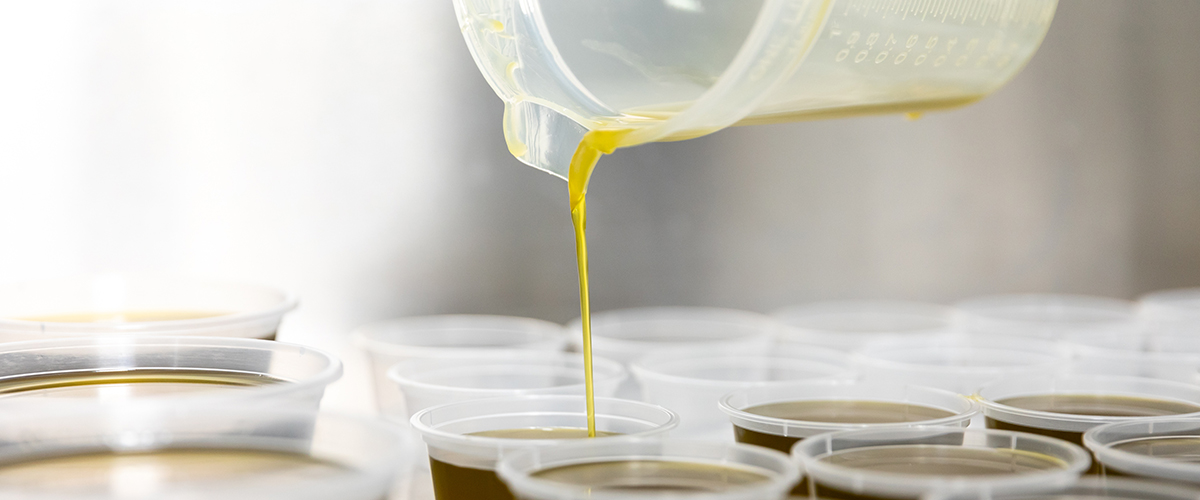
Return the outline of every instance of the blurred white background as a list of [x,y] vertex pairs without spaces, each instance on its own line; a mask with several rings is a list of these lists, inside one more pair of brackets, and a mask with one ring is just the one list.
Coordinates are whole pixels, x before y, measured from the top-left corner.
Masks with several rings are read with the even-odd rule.
[[[564,182],[519,164],[507,152],[499,129],[502,106],[475,70],[447,0],[0,0],[0,280],[9,281],[104,271],[144,271],[269,283],[298,291],[303,305],[285,323],[280,337],[341,352],[348,364],[348,378],[331,390],[327,405],[365,411],[370,408],[361,363],[344,340],[356,324],[399,315],[452,312],[484,312],[533,316],[563,322],[577,315],[573,246]],[[763,310],[810,299],[878,297],[947,301],[975,294],[1010,291],[1074,292],[1130,297],[1151,289],[1200,284],[1200,2],[1192,0],[1064,0],[1041,52],[1015,81],[979,105],[910,122],[895,116],[731,129],[697,140],[623,150],[601,164],[592,182],[590,225],[594,308],[644,305],[711,305]]]

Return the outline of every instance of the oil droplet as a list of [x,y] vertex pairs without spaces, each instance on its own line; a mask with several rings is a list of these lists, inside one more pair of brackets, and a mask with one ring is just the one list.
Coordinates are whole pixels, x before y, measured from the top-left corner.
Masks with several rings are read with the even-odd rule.
[[495,32],[500,32],[504,30],[505,26],[501,21],[493,19],[487,20],[489,29]]
[[924,114],[923,112],[909,112],[905,114],[905,118],[909,121],[914,121],[918,120],[922,118]]

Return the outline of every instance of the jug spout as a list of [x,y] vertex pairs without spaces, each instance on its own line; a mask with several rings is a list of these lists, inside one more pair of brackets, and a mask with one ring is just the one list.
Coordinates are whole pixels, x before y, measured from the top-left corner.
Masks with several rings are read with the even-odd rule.
[[569,165],[576,148],[587,132],[587,128],[564,115],[544,105],[528,101],[505,102],[505,110],[503,128],[505,140],[511,154],[522,162],[561,178],[567,181]]

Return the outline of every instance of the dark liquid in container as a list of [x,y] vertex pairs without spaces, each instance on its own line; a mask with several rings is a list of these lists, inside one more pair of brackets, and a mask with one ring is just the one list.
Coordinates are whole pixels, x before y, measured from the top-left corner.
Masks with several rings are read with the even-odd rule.
[[[1141,455],[1150,456],[1178,463],[1200,464],[1200,436],[1189,436],[1156,436],[1133,439],[1111,445],[1112,449]],[[1102,474],[1109,476],[1133,476],[1123,472],[1101,465]],[[1164,480],[1159,478],[1149,478],[1158,481]]]
[[582,491],[618,493],[625,492],[684,493],[721,493],[769,481],[769,476],[761,472],[745,468],[723,465],[678,461],[630,460],[588,463],[552,468],[536,472],[531,476],[561,483],[578,486]]
[[[430,457],[430,467],[436,500],[514,500],[514,496],[493,470],[471,468],[454,465]],[[587,428],[523,428],[486,431],[467,434],[473,436],[507,439],[583,439],[589,437]],[[613,436],[617,433],[597,431],[596,437]]]
[[[742,410],[749,413],[776,418],[812,422],[856,424],[881,424],[925,421],[953,416],[953,412],[929,406],[880,401],[852,400],[801,400],[753,406]],[[740,443],[762,446],[789,454],[792,446],[803,438],[776,435],[743,428],[735,425],[734,430],[736,440]],[[792,495],[804,495],[807,491],[807,477],[792,490]]]
[[107,394],[118,388],[122,397],[131,397],[165,395],[177,395],[182,393],[207,391],[217,388],[245,388],[287,382],[282,379],[254,373],[218,370],[180,369],[155,368],[108,371],[80,371],[12,377],[0,381],[0,398],[93,398]]
[[[821,459],[826,462],[849,468],[887,473],[908,475],[918,478],[922,476],[946,476],[985,479],[989,476],[997,476],[1023,474],[1066,468],[1067,464],[1056,457],[1019,450],[937,445],[908,444],[858,448],[836,452]],[[822,478],[812,478],[811,494],[822,498],[852,500],[877,500],[897,497],[874,496],[869,493],[855,493],[830,487],[822,483]]]
[[[997,403],[1017,408],[1055,413],[1077,415],[1119,417],[1147,417],[1177,415],[1196,412],[1200,412],[1200,405],[1193,403],[1173,400],[1143,397],[1107,395],[1051,394],[1000,399]],[[987,427],[1004,430],[1032,433],[1064,440],[1082,446],[1083,432],[1048,429],[1006,422],[990,416],[985,419]],[[1101,474],[1101,464],[1094,462],[1087,474]]]

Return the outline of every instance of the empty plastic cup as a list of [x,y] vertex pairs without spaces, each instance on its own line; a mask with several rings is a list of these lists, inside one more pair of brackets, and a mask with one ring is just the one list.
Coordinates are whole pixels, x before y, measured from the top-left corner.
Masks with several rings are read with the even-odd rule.
[[[514,359],[503,353],[469,358],[423,359],[402,362],[388,370],[388,376],[399,388],[405,399],[405,407],[410,414],[423,409],[448,403],[493,397],[550,394],[585,396],[585,379],[582,355],[574,353],[548,353],[533,359]],[[593,374],[596,397],[612,397],[627,371],[618,362],[593,357]]]
[[561,352],[567,342],[562,325],[530,318],[484,315],[440,315],[394,319],[361,326],[354,333],[355,343],[368,354],[378,410],[385,418],[404,424],[410,414],[404,409],[402,396],[395,385],[388,379],[387,371],[398,362],[413,359],[461,358],[485,355],[499,351],[511,356],[536,359],[548,352]]
[[499,475],[518,498],[525,500],[624,500],[700,499],[707,500],[782,500],[801,474],[785,454],[756,447],[729,443],[707,443],[666,439],[661,440],[605,441],[598,440],[525,450],[503,460],[498,467]]
[[1200,384],[1200,354],[1133,351],[1088,348],[1078,350],[1070,366],[1070,373],[1153,378],[1195,384]]
[[960,328],[970,335],[1006,335],[1078,342],[1094,345],[1098,343],[1132,349],[1140,348],[1144,328],[1132,302],[1113,298],[1079,295],[1033,294],[1012,294],[971,298],[956,303]]
[[1084,445],[1094,453],[1105,472],[1187,483],[1200,484],[1200,463],[1195,458],[1200,455],[1200,418],[1166,417],[1108,424],[1092,428],[1084,434]]
[[1200,287],[1159,291],[1144,295],[1138,301],[1138,310],[1141,317],[1147,324],[1151,332],[1200,334]]
[[[592,315],[592,349],[594,355],[628,364],[644,356],[676,350],[717,354],[745,354],[762,355],[768,351],[780,325],[768,317],[757,313],[728,309],[693,307],[663,307],[659,308],[635,308],[599,312]],[[618,391],[618,397],[636,399],[642,390],[636,380],[631,378]],[[571,341],[576,351],[582,349],[581,325],[578,319],[568,326]]]
[[902,342],[879,342],[868,345],[856,357],[855,365],[865,380],[927,386],[944,389],[966,395],[972,394],[980,387],[997,380],[1028,375],[1049,376],[1066,369],[1070,360],[1070,351],[1061,345],[1029,338],[953,336],[939,339]]
[[960,429],[948,427],[912,427],[902,428],[847,430],[812,436],[796,444],[791,455],[806,471],[813,497],[840,499],[874,498],[915,499],[934,492],[1003,494],[1059,488],[1071,485],[1090,464],[1089,454],[1079,446],[1060,440],[1032,434],[986,429]]
[[292,408],[316,409],[327,386],[342,375],[342,365],[333,355],[308,347],[266,340],[205,337],[118,336],[114,337],[85,337],[0,344],[0,407],[47,406],[75,408],[88,404],[128,405],[169,401],[175,404],[186,401],[193,403],[284,406]]
[[995,495],[990,493],[956,494],[935,493],[928,496],[924,500],[1195,500],[1200,499],[1200,489],[1179,485],[1171,485],[1156,481],[1134,479],[1085,477],[1070,486],[1041,492],[1030,492]]
[[0,488],[6,497],[51,500],[118,498],[124,500],[219,498],[225,500],[325,500],[333,498],[349,500],[377,500],[385,498],[393,485],[406,479],[412,441],[390,426],[371,420],[337,415],[234,407],[181,405],[149,408],[109,407],[71,414],[6,414],[0,418]]
[[[1200,386],[1156,379],[1091,375],[1069,375],[1056,377],[1028,377],[999,381],[984,387],[977,393],[989,428],[1035,433],[1068,441],[1082,446],[1083,433],[1093,427],[1109,423],[1165,416],[1191,415],[1200,417]],[[1091,473],[1100,473],[1099,467],[1094,467]]]
[[633,363],[632,369],[642,388],[644,401],[661,405],[677,413],[681,423],[673,435],[686,438],[730,441],[733,436],[728,426],[728,420],[718,407],[721,397],[731,392],[748,388],[781,385],[805,380],[824,379],[850,379],[855,375],[848,367],[831,360],[797,357],[694,354],[686,352],[673,352],[643,358]]
[[862,300],[848,301],[818,302],[783,308],[773,313],[773,317],[783,324],[779,338],[780,344],[816,345],[848,351],[855,351],[870,342],[878,340],[924,338],[952,333],[953,314],[951,309],[940,305],[917,302]]
[[[568,440],[587,439],[587,420],[585,399],[579,396],[520,396],[457,402],[426,409],[416,413],[411,420],[412,426],[421,433],[427,446],[435,494],[438,500],[510,498],[511,493],[495,474],[497,463],[508,454],[525,448],[555,446]],[[641,402],[606,398],[595,398],[597,441],[603,441],[660,435],[677,425],[677,416],[665,408]]]
[[39,281],[0,286],[0,342],[97,335],[187,335],[274,339],[283,315],[297,306],[297,297],[281,290],[262,286],[146,276],[107,274],[77,278]]

